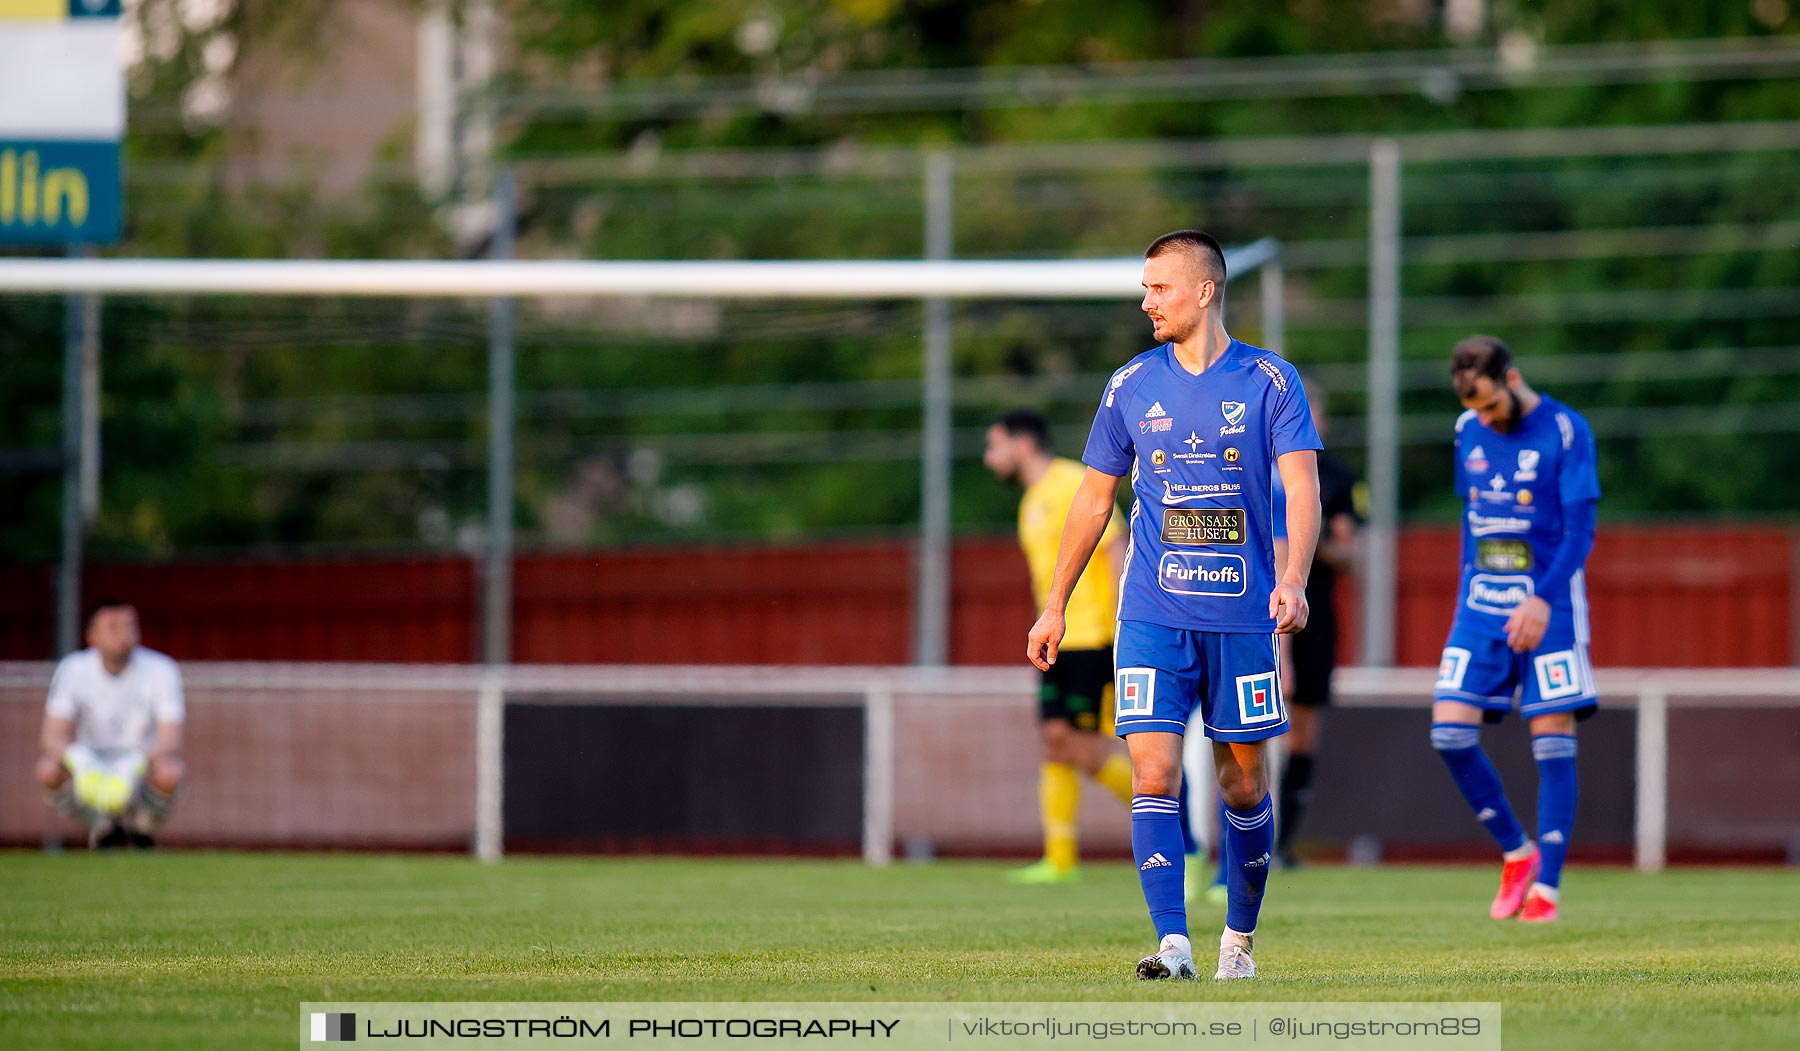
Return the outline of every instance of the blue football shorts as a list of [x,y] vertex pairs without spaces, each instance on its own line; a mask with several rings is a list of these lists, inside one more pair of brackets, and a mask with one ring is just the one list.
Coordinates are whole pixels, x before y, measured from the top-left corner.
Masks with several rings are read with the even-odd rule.
[[[1518,712],[1525,717],[1587,709],[1597,705],[1597,692],[1585,642],[1579,639],[1567,618],[1555,618],[1537,648],[1524,654],[1511,651],[1504,638],[1469,629],[1460,624],[1454,626],[1443,650],[1433,700],[1457,701],[1502,714],[1513,709],[1516,696]],[[1565,621],[1560,631],[1556,619]]]
[[1216,632],[1175,628],[1141,622],[1121,621],[1115,643],[1115,733],[1121,737],[1140,730],[1184,733],[1197,708],[1202,719],[1205,736],[1217,741],[1257,741],[1281,735],[1289,728],[1280,688],[1275,635]]

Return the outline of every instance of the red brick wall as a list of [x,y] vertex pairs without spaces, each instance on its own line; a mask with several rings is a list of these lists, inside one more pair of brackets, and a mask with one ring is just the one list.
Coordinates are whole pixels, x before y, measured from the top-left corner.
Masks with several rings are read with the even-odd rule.
[[[900,540],[787,546],[658,549],[525,555],[516,564],[514,655],[520,662],[888,664],[911,660],[913,547]],[[478,579],[472,562],[455,557],[89,565],[85,581],[88,598],[115,594],[135,601],[143,613],[146,642],[180,658],[434,662],[465,662],[478,657]],[[1596,663],[1605,666],[1780,666],[1794,663],[1795,534],[1776,527],[1615,526],[1602,529],[1589,569]],[[1023,659],[1023,636],[1033,617],[1023,559],[1010,538],[960,540],[953,554],[951,659],[959,665],[1009,664]],[[1445,526],[1404,530],[1399,555],[1397,657],[1405,665],[1434,665],[1452,614],[1457,570],[1457,535]],[[51,568],[0,567],[0,659],[41,659],[51,654]],[[1348,664],[1357,654],[1357,596],[1353,581],[1338,597],[1346,632],[1339,653]]]

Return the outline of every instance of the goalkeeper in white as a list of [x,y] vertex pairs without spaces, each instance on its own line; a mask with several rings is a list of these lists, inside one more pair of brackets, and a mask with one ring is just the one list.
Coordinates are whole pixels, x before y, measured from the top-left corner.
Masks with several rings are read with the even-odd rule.
[[129,603],[107,600],[95,606],[85,629],[88,648],[63,657],[54,674],[45,712],[37,774],[55,808],[86,823],[90,831],[89,848],[153,847],[153,833],[169,815],[186,772],[180,757],[185,712],[181,676],[173,659],[140,645],[137,612]]

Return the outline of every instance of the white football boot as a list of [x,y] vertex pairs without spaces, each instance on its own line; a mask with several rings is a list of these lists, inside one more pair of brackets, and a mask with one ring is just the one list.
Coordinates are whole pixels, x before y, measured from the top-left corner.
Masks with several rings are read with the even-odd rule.
[[1158,952],[1141,960],[1136,967],[1139,980],[1158,980],[1171,978],[1192,980],[1197,977],[1192,958],[1190,941],[1186,936],[1171,934],[1161,939]]
[[1255,966],[1252,954],[1253,937],[1228,930],[1222,935],[1217,972],[1214,980],[1246,979],[1255,977]]

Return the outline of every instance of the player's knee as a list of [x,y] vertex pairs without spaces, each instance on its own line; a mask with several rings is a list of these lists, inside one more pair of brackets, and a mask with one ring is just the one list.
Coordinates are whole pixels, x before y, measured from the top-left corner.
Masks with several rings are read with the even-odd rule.
[[1073,763],[1073,749],[1075,733],[1067,721],[1060,719],[1048,719],[1041,723],[1041,735],[1044,759],[1048,762],[1065,763]]
[[44,788],[53,790],[61,786],[69,777],[66,767],[60,762],[52,758],[45,756],[39,758],[36,763],[35,772],[37,779]]
[[1576,731],[1576,718],[1573,712],[1561,712],[1531,717],[1529,724],[1531,735],[1574,735]]
[[1480,742],[1480,728],[1479,724],[1435,723],[1430,728],[1430,739],[1432,747],[1440,752],[1455,751],[1478,747]]
[[1220,796],[1226,806],[1234,810],[1249,810],[1259,805],[1268,793],[1268,786],[1259,773],[1240,769],[1236,774],[1231,776],[1221,773],[1219,780]]
[[179,786],[185,777],[185,766],[180,759],[164,756],[151,761],[146,777],[151,786],[165,794],[173,793]]
[[1134,764],[1133,773],[1133,790],[1135,794],[1174,797],[1178,795],[1180,790],[1181,771],[1178,764],[1173,766],[1152,766],[1144,764]]

